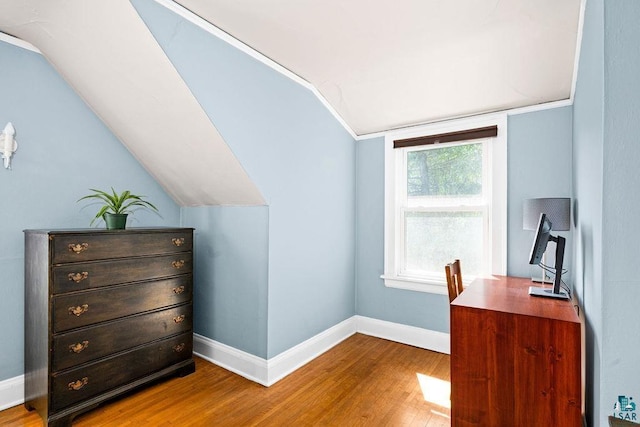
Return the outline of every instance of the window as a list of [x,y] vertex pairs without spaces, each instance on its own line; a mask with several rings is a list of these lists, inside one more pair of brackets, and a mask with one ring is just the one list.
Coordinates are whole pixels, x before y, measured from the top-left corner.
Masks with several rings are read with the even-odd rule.
[[445,264],[457,258],[461,259],[465,283],[481,274],[506,274],[506,118],[502,116],[486,116],[481,118],[468,119],[429,126],[407,132],[389,134],[385,141],[385,271],[383,276],[386,286],[446,294]]

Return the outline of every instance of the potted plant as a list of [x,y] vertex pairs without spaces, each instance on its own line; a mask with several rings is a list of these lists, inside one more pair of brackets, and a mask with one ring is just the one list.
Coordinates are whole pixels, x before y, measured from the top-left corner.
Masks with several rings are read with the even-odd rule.
[[111,187],[111,193],[95,189],[89,189],[92,193],[77,200],[79,201],[91,199],[96,199],[102,202],[102,206],[89,225],[93,225],[96,220],[104,219],[107,229],[125,229],[126,225],[127,215],[132,212],[137,208],[148,209],[158,213],[158,209],[150,202],[143,200],[144,196],[132,194],[128,189],[119,194]]

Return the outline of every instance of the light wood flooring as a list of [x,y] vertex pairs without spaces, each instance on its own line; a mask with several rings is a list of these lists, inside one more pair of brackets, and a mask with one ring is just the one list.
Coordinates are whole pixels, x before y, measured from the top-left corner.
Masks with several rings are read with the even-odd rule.
[[[130,426],[417,426],[450,426],[450,411],[447,406],[448,390],[438,389],[438,385],[449,385],[449,356],[373,337],[356,334],[285,378],[268,388],[262,386],[223,369],[200,358],[196,358],[196,372],[184,378],[172,378],[103,405],[76,418],[73,427]],[[43,426],[39,416],[20,405],[0,412],[0,426]],[[419,378],[427,385],[426,393],[439,392],[440,396],[427,401],[420,385]]]

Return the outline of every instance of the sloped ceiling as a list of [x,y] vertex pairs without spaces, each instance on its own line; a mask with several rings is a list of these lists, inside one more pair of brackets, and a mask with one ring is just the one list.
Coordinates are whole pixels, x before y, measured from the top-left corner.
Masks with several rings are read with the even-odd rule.
[[54,1],[40,0],[4,1],[0,1],[0,30],[30,43],[37,48],[177,203],[184,206],[219,205],[264,205],[262,196],[154,39],[129,1],[97,1],[75,0]]
[[[570,99],[583,0],[411,0],[381,1],[359,0],[217,0],[210,3],[196,0],[154,0],[184,11],[195,20],[206,21],[308,82],[354,136],[367,136],[397,128],[452,118]],[[35,45],[131,152],[181,206],[264,204],[263,198],[128,1],[48,0],[0,0],[0,30]]]
[[571,94],[581,6],[581,0],[407,0],[385,1],[357,0],[218,0],[211,2],[195,0],[176,0],[179,4],[308,81],[316,88],[357,135],[367,134],[449,118],[527,106],[570,98]]

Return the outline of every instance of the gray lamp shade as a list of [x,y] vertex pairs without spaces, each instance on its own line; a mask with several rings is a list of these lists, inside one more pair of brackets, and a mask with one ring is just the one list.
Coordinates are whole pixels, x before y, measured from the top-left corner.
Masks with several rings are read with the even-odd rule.
[[553,231],[566,231],[570,230],[570,222],[571,198],[538,198],[534,199],[528,199],[523,202],[523,230],[535,230],[537,226],[539,219],[541,213],[545,213],[551,222]]

